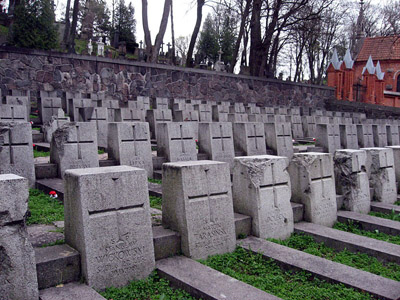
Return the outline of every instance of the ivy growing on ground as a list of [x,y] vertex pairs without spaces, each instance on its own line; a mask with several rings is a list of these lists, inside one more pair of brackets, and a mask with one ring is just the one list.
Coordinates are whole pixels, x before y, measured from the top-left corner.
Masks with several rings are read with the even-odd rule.
[[316,242],[313,237],[302,234],[294,233],[291,237],[283,241],[272,239],[270,241],[295,249],[339,263],[359,269],[384,277],[398,281],[400,281],[400,265],[393,263],[384,264],[374,257],[363,253],[353,253],[347,250],[338,251],[325,245],[326,244]]
[[400,221],[400,213],[396,213],[393,209],[390,213],[374,212],[370,212],[369,215],[378,217],[387,219],[396,221]]
[[45,194],[41,191],[36,189],[30,189],[29,194],[29,199],[28,204],[30,215],[27,220],[27,225],[36,224],[50,224],[55,221],[64,221],[64,209],[63,205],[59,200],[52,198]]
[[206,260],[201,260],[200,262],[210,267],[230,276],[283,299],[288,300],[361,300],[374,299],[371,295],[348,288],[341,284],[332,284],[317,278],[305,271],[284,271],[271,259],[264,259],[261,254],[256,254],[250,253],[239,247],[232,253],[218,255],[210,257]]

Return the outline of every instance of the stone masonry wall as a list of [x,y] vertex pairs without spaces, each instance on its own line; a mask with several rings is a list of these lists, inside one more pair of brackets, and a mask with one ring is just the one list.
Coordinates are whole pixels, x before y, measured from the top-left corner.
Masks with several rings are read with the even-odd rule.
[[237,101],[244,102],[259,102],[263,105],[291,105],[300,106],[323,107],[325,100],[334,99],[334,89],[327,87],[293,83],[278,80],[200,70],[155,64],[151,64],[119,59],[113,59],[91,56],[66,54],[62,53],[4,47],[0,47],[0,87],[4,95],[7,89],[20,89],[34,91],[44,90],[49,91],[80,91],[86,93],[104,91],[113,96],[122,100],[130,98],[134,99],[137,95],[193,99]]

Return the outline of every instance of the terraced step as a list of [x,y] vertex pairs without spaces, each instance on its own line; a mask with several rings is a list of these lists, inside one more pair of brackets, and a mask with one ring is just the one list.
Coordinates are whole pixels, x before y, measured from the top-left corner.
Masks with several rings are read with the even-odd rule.
[[84,284],[76,283],[70,283],[60,287],[54,287],[46,289],[40,291],[40,297],[39,295],[40,300],[107,300],[99,294],[94,290],[88,286]]
[[392,211],[397,214],[399,214],[400,212],[400,206],[398,205],[389,204],[385,203],[377,202],[371,202],[371,211],[384,213],[387,214],[391,213]]
[[261,253],[266,258],[274,259],[277,263],[283,267],[298,270],[304,270],[322,279],[336,283],[341,283],[356,290],[365,291],[380,299],[397,300],[400,296],[400,282],[388,279],[354,268],[303,252],[255,237],[249,237],[238,242],[238,245],[254,253]]

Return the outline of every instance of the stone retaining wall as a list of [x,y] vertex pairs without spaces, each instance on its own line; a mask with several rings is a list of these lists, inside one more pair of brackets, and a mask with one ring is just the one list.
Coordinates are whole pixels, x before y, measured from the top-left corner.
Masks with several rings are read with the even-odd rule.
[[0,87],[4,93],[9,89],[22,89],[34,91],[44,90],[49,91],[53,90],[91,92],[105,91],[117,98],[125,100],[136,95],[212,100],[220,100],[248,102],[257,102],[268,105],[289,105],[319,107],[323,107],[325,100],[334,99],[334,89],[327,87],[294,83],[271,79],[266,79],[248,76],[219,73],[212,71],[185,68],[163,65],[138,62],[122,59],[113,59],[83,55],[76,55],[53,52],[5,47],[0,47]]

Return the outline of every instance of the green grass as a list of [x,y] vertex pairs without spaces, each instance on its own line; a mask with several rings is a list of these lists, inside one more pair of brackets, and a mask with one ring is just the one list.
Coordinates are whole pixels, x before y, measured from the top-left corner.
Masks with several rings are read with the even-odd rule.
[[162,204],[162,198],[153,196],[149,196],[150,200],[150,207],[155,208],[161,210]]
[[65,240],[63,238],[62,240],[58,240],[54,242],[41,245],[40,247],[42,248],[49,247],[57,245],[61,245],[65,244]]
[[87,49],[88,42],[85,40],[83,40],[75,39],[75,50],[77,54],[81,54],[84,50],[88,50]]
[[272,239],[270,241],[295,249],[339,263],[359,269],[384,277],[395,280],[400,281],[400,265],[393,263],[384,264],[374,257],[363,253],[353,253],[347,250],[338,251],[325,245],[326,244],[316,242],[313,237],[307,235],[294,233],[291,237],[283,241]]
[[152,183],[161,184],[162,184],[162,180],[158,179],[148,178],[148,181]]
[[122,288],[109,288],[100,294],[107,299],[118,300],[132,300],[136,299],[147,300],[192,300],[196,299],[183,290],[170,287],[168,280],[161,278],[154,272],[146,279],[132,282],[128,285]]
[[400,200],[399,200],[394,203],[396,205],[400,205]]
[[40,128],[38,127],[34,127],[31,129],[38,131],[40,131]]
[[30,119],[37,119],[38,117],[39,116],[30,114]]
[[50,152],[39,151],[35,149],[34,150],[33,148],[34,158],[41,157],[46,157],[50,156]]
[[380,232],[377,229],[373,232],[360,229],[354,222],[350,221],[346,223],[337,222],[332,228],[336,229],[356,234],[380,240],[391,243],[400,245],[400,236],[396,236],[390,235]]
[[100,155],[105,153],[105,150],[101,149],[99,149],[98,152],[99,156]]
[[9,28],[5,26],[1,25],[0,26],[0,35],[3,36],[8,36],[9,30]]
[[31,215],[28,217],[27,222],[28,225],[35,224],[50,224],[55,221],[64,221],[64,208],[62,204],[59,200],[52,198],[45,194],[41,191],[36,189],[30,189],[29,194],[29,200],[28,204]]
[[388,219],[396,221],[400,221],[400,213],[396,213],[393,209],[390,213],[374,212],[370,212],[369,215],[382,218]]
[[373,299],[372,295],[356,291],[341,284],[331,284],[319,279],[304,271],[284,271],[271,259],[264,259],[261,254],[256,254],[250,253],[242,248],[238,247],[233,253],[213,256],[200,262],[212,268],[269,293],[286,300],[360,300]]

